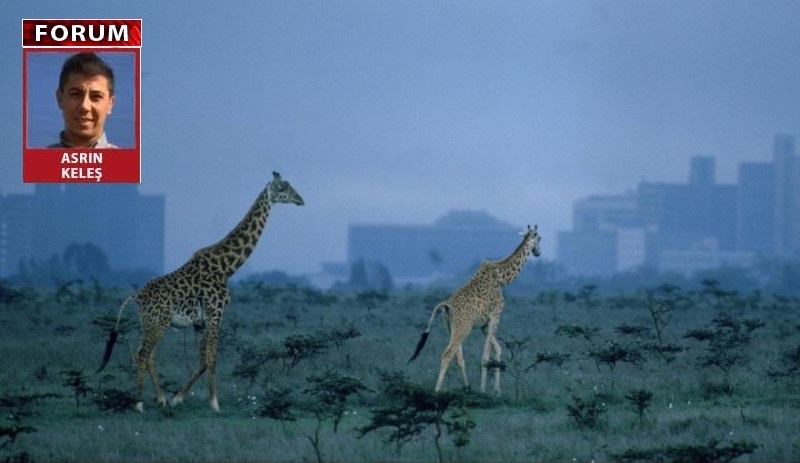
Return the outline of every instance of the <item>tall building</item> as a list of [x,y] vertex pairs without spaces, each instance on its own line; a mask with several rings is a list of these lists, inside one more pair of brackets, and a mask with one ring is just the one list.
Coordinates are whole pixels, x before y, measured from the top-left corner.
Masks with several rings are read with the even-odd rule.
[[[682,184],[651,182],[641,182],[634,193],[616,196],[592,196],[575,202],[573,212],[573,230],[558,232],[557,259],[569,274],[591,276],[607,276],[645,266],[660,270],[687,273],[701,269],[726,264],[748,265],[754,253],[772,249],[771,238],[757,242],[757,234],[767,232],[771,237],[772,199],[772,171],[770,165],[752,164],[740,166],[740,182],[743,186],[716,184],[715,161],[713,157],[697,156],[691,159],[688,182]],[[758,228],[758,223],[764,223],[766,228]]]
[[430,225],[353,224],[348,227],[347,259],[349,265],[359,261],[383,264],[394,279],[410,281],[428,279],[437,275],[457,275],[468,271],[482,260],[502,258],[509,254],[519,243],[521,227],[513,226],[502,222],[481,211],[451,211]]
[[21,262],[33,260],[41,262],[54,255],[63,253],[68,245],[88,243],[94,244],[104,251],[112,270],[131,270],[159,273],[163,270],[164,252],[164,224],[165,200],[163,195],[141,195],[136,184],[103,184],[95,185],[73,184],[37,184],[33,194],[17,194],[0,197],[0,276],[9,276],[17,273]]
[[558,232],[556,255],[559,261],[569,273],[582,275],[609,276],[615,272],[628,270],[644,264],[646,258],[643,249],[638,246],[645,238],[642,219],[639,209],[637,194],[629,193],[624,195],[594,195],[577,201],[573,207],[573,231]]
[[660,248],[679,249],[687,248],[710,237],[717,239],[719,249],[725,251],[734,250],[736,245],[736,187],[732,185],[720,185],[715,183],[715,165],[713,157],[694,157],[691,161],[689,180],[688,184],[671,184],[642,182],[638,187],[640,206],[645,224],[658,229]]
[[795,140],[793,136],[787,135],[775,135],[773,150],[774,174],[774,236],[775,254],[784,257],[788,257],[800,250],[800,167],[795,152]]
[[32,255],[34,247],[32,237],[35,229],[31,212],[33,200],[33,196],[24,194],[10,194],[0,198],[0,277],[8,276],[16,273],[20,261]]
[[738,164],[737,214],[737,231],[736,246],[738,250],[751,252],[764,255],[770,255],[776,253],[775,238],[775,176],[773,164],[767,163],[746,162]]

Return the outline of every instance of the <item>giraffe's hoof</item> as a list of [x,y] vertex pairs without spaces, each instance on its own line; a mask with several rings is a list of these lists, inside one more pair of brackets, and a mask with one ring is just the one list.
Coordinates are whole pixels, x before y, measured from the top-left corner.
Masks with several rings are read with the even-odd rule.
[[144,411],[143,407],[143,403],[144,402],[140,401],[138,402],[137,402],[134,408],[135,408],[135,410],[141,413],[145,412]]
[[213,397],[210,401],[210,405],[213,411],[218,412],[220,411],[220,409],[217,398],[215,397]]
[[175,395],[170,401],[169,403],[171,407],[174,407],[178,405],[183,401],[183,397],[178,395]]

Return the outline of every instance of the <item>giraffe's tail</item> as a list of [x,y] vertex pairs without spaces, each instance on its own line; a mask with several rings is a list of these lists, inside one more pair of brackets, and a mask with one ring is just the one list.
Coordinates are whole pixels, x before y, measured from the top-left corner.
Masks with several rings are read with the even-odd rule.
[[110,334],[109,338],[106,343],[104,354],[100,366],[95,374],[100,373],[105,367],[110,359],[112,351],[118,337],[119,331],[119,325],[122,313],[124,309],[130,301],[136,297],[136,292],[130,296],[121,304],[116,323]]
[[410,364],[419,354],[425,345],[429,335],[432,324],[435,318],[437,313],[442,309],[447,307],[444,303],[440,303],[432,309],[432,313],[427,327],[421,335],[414,352],[410,359],[408,360],[407,364]]

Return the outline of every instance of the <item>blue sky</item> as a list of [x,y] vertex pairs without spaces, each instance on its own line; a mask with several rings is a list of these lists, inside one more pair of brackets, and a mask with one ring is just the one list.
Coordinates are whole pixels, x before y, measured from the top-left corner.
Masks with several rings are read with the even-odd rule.
[[178,2],[13,1],[0,3],[0,61],[14,64],[0,67],[0,98],[7,106],[0,128],[0,191],[33,191],[21,182],[21,18],[96,17],[143,18],[142,86],[142,192],[167,194],[166,270],[179,266],[198,248],[216,241],[236,224],[275,169],[304,195],[306,206],[276,206],[261,242],[244,271],[278,269],[294,273],[317,270],[322,261],[342,261],[348,223],[430,223],[451,209],[481,209],[511,224],[538,223],[544,257],[552,259],[557,231],[571,228],[572,202],[591,194],[616,194],[634,188],[640,180],[678,182],[687,179],[689,158],[694,155],[717,156],[717,180],[733,183],[738,162],[770,160],[772,137],[777,133],[800,134],[800,1],[634,1],[308,1],[193,2],[191,9]]

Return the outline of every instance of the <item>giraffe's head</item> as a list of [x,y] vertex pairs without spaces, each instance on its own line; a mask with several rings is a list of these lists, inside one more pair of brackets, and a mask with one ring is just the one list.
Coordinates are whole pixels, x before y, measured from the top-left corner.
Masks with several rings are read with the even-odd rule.
[[299,205],[303,205],[304,201],[297,191],[292,187],[288,181],[283,180],[278,172],[273,172],[273,179],[268,186],[270,203],[287,203]]
[[529,252],[533,254],[535,257],[539,257],[541,252],[540,249],[540,242],[541,238],[538,233],[538,225],[536,225],[532,228],[528,224],[527,229],[524,233],[524,239],[528,241],[528,246]]

